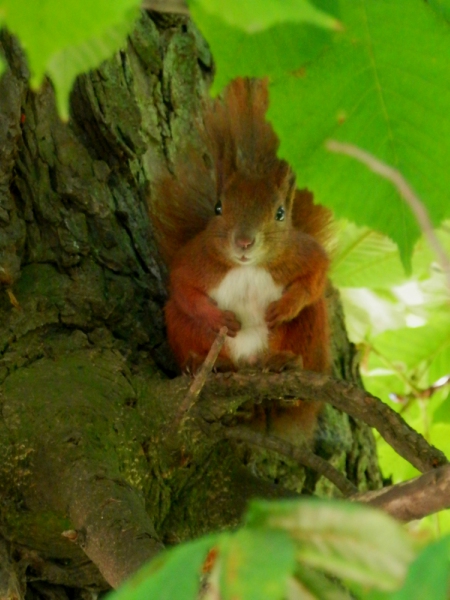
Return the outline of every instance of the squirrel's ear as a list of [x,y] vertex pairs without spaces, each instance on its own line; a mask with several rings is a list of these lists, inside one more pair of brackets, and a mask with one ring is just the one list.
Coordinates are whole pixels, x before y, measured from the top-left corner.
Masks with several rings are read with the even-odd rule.
[[283,175],[281,179],[280,186],[280,190],[283,196],[289,204],[291,202],[296,188],[296,179],[295,174],[291,168],[287,163],[284,163]]

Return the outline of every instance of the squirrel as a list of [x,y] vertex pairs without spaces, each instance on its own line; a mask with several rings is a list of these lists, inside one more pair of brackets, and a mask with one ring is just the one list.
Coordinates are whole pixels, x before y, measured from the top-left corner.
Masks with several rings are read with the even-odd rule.
[[[265,116],[268,105],[268,81],[239,78],[227,86],[222,98],[209,101],[204,113],[204,139],[209,156],[193,151],[175,166],[175,175],[166,175],[157,183],[152,218],[161,254],[168,264],[170,277],[169,296],[165,309],[168,340],[181,369],[195,371],[201,365],[221,327],[227,326],[227,338],[216,363],[216,369],[224,371],[252,367],[275,371],[296,367],[322,372],[329,370],[329,340],[325,293],[329,260],[323,245],[328,235],[330,217],[327,208],[313,204],[312,193],[296,190],[294,173],[286,162],[277,157],[279,140]],[[312,422],[305,428],[313,428],[317,411],[311,404],[302,418]],[[283,412],[290,419],[290,409]]]

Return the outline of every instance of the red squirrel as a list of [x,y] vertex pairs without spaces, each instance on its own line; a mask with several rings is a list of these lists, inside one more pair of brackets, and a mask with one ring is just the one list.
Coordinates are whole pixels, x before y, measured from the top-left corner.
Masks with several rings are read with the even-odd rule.
[[329,367],[329,346],[326,307],[324,296],[329,260],[322,244],[327,235],[330,214],[323,207],[313,204],[311,193],[296,190],[294,174],[286,162],[277,158],[278,140],[271,126],[265,119],[268,102],[267,82],[259,80],[236,79],[226,89],[222,99],[211,100],[205,111],[205,141],[213,166],[211,178],[211,161],[194,152],[176,167],[174,175],[162,179],[157,186],[153,219],[161,251],[168,263],[170,274],[169,299],[165,308],[168,339],[180,368],[195,371],[204,360],[220,328],[225,325],[228,329],[227,338],[218,358],[217,369],[234,370],[248,365],[277,371],[297,365],[312,371],[326,371]]

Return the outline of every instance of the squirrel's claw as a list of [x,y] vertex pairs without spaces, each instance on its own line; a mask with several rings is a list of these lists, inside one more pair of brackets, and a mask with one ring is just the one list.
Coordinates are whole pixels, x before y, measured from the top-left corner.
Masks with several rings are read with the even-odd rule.
[[222,311],[222,321],[221,326],[226,326],[228,329],[227,335],[230,337],[235,337],[241,328],[241,324],[236,318],[235,314],[231,311]]
[[279,300],[274,302],[270,303],[266,311],[265,315],[265,319],[268,327],[272,329],[278,325],[284,320],[281,313]]

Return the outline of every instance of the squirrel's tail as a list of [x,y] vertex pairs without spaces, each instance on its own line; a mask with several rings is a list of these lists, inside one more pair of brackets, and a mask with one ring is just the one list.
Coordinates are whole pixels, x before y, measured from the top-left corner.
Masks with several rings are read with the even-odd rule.
[[215,184],[212,170],[205,162],[204,155],[190,148],[179,156],[172,173],[167,171],[154,182],[150,204],[150,215],[155,237],[161,255],[167,266],[170,264],[176,252],[199,233],[204,230],[209,220],[214,214],[214,209],[216,194]]

